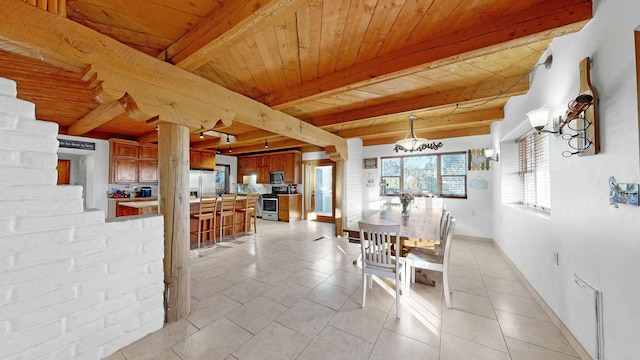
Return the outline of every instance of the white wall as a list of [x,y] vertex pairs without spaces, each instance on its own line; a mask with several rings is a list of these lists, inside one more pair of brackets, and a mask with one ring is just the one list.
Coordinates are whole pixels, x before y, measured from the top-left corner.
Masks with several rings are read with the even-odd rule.
[[[639,141],[634,43],[634,30],[640,23],[640,3],[636,0],[596,1],[594,18],[581,32],[555,39],[548,50],[555,60],[551,69],[537,68],[531,89],[527,95],[511,99],[505,108],[505,120],[492,126],[493,143],[498,144],[522,133],[529,126],[523,125],[528,111],[545,106],[550,107],[552,116],[564,114],[567,103],[578,95],[579,62],[586,57],[593,58],[592,81],[600,99],[599,104],[601,153],[595,156],[563,158],[561,152],[568,149],[566,142],[559,138],[550,138],[551,192],[551,218],[541,217],[517,207],[502,204],[499,190],[493,193],[495,240],[551,308],[589,352],[594,353],[595,346],[594,313],[587,300],[591,296],[574,283],[574,274],[579,275],[604,293],[604,346],[607,359],[636,359],[640,351],[637,335],[640,331],[640,314],[637,303],[640,293],[637,276],[640,272],[640,207],[625,206],[615,209],[608,202],[608,177],[614,175],[619,182],[640,183]],[[553,254],[559,252],[560,266],[555,266]],[[496,186],[501,184],[500,173],[494,172]],[[503,152],[512,151],[503,145]],[[503,157],[514,156],[504,152]]]
[[[473,189],[467,186],[468,199],[454,199],[446,198],[442,200],[447,208],[457,220],[456,234],[476,237],[493,238],[493,213],[492,198],[496,185],[492,180],[491,174],[495,171],[496,162],[490,162],[491,169],[487,171],[468,171],[468,182],[478,177],[488,181],[488,188],[483,190]],[[392,200],[387,196],[380,196],[380,180],[381,174],[380,157],[402,156],[407,154],[393,152],[393,145],[365,146],[363,152],[363,158],[378,158],[378,168],[374,170],[367,169],[363,171],[363,179],[360,183],[364,193],[363,198],[363,209],[365,217],[381,209],[382,203]],[[487,135],[458,138],[442,139],[443,147],[436,151],[426,150],[420,154],[454,152],[491,147],[491,137]],[[366,187],[366,180],[371,173],[375,180],[375,187]],[[416,203],[422,200],[416,199]]]
[[[88,150],[65,148],[58,148],[58,152],[60,158],[71,158],[75,156],[79,156],[79,160],[76,164],[81,165],[86,171],[86,179],[84,192],[85,202],[85,208],[90,209],[95,208],[107,213],[108,208],[107,203],[107,197],[109,169],[109,142],[105,140],[65,135],[58,135],[59,139],[75,140],[96,143],[95,150]],[[81,164],[82,160],[85,163]]]
[[[216,154],[216,165],[230,165],[229,184],[229,189],[230,193],[236,193],[237,191],[238,180],[237,177],[237,157],[220,154]],[[242,179],[240,179],[240,183],[242,183]]]
[[16,98],[16,82],[0,79],[0,359],[100,359],[162,327],[164,319],[163,295],[164,289],[163,261],[164,253],[163,217],[153,216],[120,222],[105,223],[105,213],[99,210],[85,211],[81,186],[57,186],[57,124],[34,120],[34,105]]
[[344,162],[343,200],[342,208],[344,212],[343,217],[343,223],[344,227],[353,227],[352,225],[357,225],[357,222],[362,219],[363,211],[363,200],[364,196],[363,183],[364,170],[363,169],[363,162],[364,150],[362,140],[358,138],[348,139],[348,160]]

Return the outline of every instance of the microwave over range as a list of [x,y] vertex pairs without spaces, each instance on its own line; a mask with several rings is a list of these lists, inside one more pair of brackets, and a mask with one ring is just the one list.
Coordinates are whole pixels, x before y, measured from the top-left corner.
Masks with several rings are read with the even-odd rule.
[[270,180],[270,184],[284,184],[284,172],[282,171],[277,171],[275,172],[270,172],[270,177],[269,175]]

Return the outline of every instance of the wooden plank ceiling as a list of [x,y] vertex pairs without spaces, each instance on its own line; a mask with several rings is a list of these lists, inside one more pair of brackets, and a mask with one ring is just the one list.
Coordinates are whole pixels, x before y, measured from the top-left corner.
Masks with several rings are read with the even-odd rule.
[[[537,70],[542,55],[554,37],[580,30],[592,16],[591,0],[389,0],[245,0],[241,1],[105,0],[30,0],[26,2],[110,37],[131,48],[161,60],[265,105],[344,138],[361,137],[365,145],[390,144],[407,136],[409,114],[416,115],[415,127],[417,136],[436,139],[489,133],[490,123],[503,119],[503,107],[509,97],[528,92],[530,72]],[[62,133],[101,138],[117,137],[148,142],[157,141],[154,123],[137,111],[125,97],[111,104],[101,104],[94,82],[87,80],[88,67],[56,62],[24,54],[24,50],[5,41],[0,32],[0,76],[14,79],[18,84],[19,97],[36,104],[36,114],[39,119],[58,123]],[[227,150],[226,133],[231,135],[233,155],[293,148],[312,150],[320,149],[302,141],[289,138],[237,116],[230,124],[213,121],[192,127],[192,147]],[[6,3],[22,0],[1,0]]]

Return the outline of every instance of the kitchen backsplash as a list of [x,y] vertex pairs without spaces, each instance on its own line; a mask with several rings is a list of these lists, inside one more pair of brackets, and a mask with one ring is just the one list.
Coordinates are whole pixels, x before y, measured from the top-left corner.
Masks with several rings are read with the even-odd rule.
[[139,185],[131,184],[126,185],[120,184],[108,184],[108,190],[106,196],[109,197],[114,197],[111,194],[115,193],[117,189],[118,190],[123,192],[125,191],[129,191],[131,197],[135,197],[136,190],[143,186],[151,188],[151,197],[158,197],[158,185],[154,185],[140,184]]

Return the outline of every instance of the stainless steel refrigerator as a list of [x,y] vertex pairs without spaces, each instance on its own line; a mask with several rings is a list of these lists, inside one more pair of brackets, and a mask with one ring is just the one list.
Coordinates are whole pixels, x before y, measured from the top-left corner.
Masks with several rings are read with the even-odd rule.
[[216,195],[216,179],[217,171],[205,170],[189,170],[189,182],[190,192],[193,194],[195,191],[197,197],[201,197],[203,195]]

